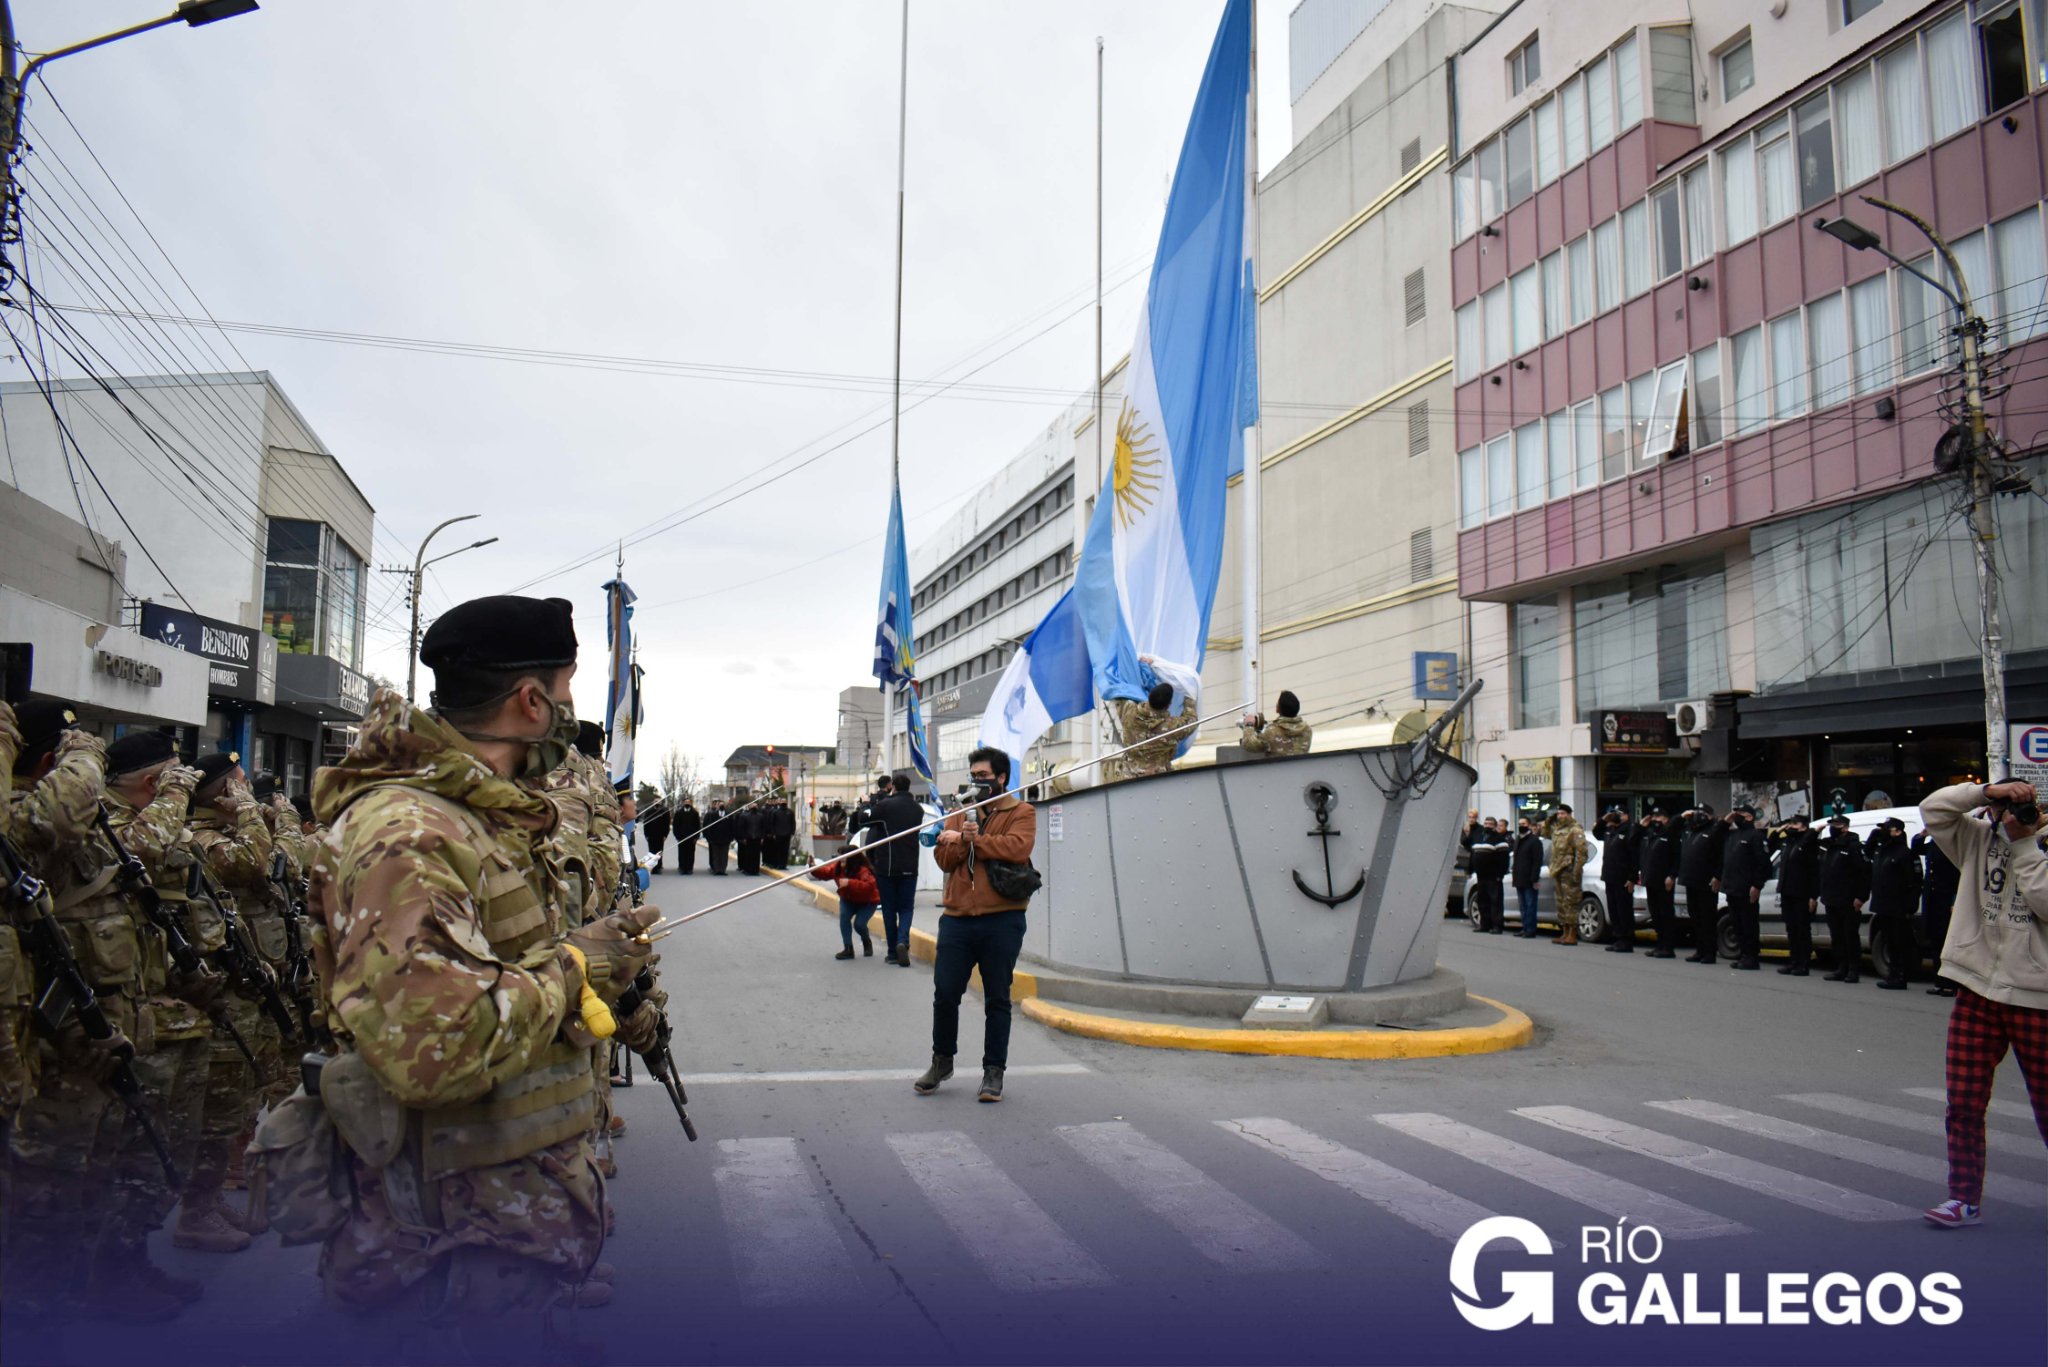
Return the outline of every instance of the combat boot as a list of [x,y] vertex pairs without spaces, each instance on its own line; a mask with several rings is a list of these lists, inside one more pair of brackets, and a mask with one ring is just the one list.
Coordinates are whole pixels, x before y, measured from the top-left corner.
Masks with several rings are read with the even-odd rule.
[[927,1071],[913,1082],[913,1088],[920,1095],[929,1095],[935,1092],[942,1082],[952,1077],[954,1070],[952,1056],[933,1053],[931,1064]]
[[189,1301],[168,1289],[154,1286],[133,1260],[120,1254],[97,1258],[86,1288],[76,1298],[76,1306],[84,1315],[96,1319],[132,1324],[160,1323],[174,1318],[183,1313]]
[[985,1066],[977,1100],[984,1103],[996,1103],[1002,1100],[1004,1068],[995,1066]]
[[216,1203],[195,1210],[189,1207],[182,1211],[172,1231],[171,1241],[174,1247],[216,1253],[235,1253],[247,1249],[251,1242],[250,1236],[232,1225]]

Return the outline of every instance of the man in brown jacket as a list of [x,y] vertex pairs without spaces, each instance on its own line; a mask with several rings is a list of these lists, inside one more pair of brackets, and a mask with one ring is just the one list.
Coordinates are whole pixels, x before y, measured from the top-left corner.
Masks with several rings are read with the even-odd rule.
[[[1035,844],[1035,813],[1032,806],[1011,794],[975,812],[958,812],[947,819],[938,838],[935,859],[946,874],[935,962],[933,1056],[930,1068],[913,1083],[918,1095],[930,1095],[952,1074],[959,1027],[959,1006],[974,969],[980,969],[986,1016],[982,1082],[977,1098],[984,1103],[1001,1101],[1011,1022],[1010,986],[1025,932],[1025,901],[1005,898],[995,891],[987,865],[989,861],[1028,862]],[[982,800],[1009,789],[1011,769],[1007,753],[983,746],[970,754],[970,778]]]

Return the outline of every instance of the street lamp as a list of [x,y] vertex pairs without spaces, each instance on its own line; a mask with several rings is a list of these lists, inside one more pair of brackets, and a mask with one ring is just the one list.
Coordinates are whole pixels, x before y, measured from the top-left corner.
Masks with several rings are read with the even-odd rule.
[[486,538],[436,557],[431,561],[424,559],[427,546],[440,531],[459,522],[476,519],[481,515],[471,514],[449,519],[434,527],[421,542],[410,577],[411,619],[406,697],[409,704],[415,698],[417,662],[420,643],[420,618],[423,572],[426,567],[457,554],[496,542],[498,537]]
[[1953,290],[1886,249],[1873,231],[1846,218],[1816,220],[1815,227],[1856,251],[1873,250],[1942,294],[1955,309],[1960,343],[1964,402],[1967,421],[1967,455],[1972,493],[1971,525],[1977,551],[1976,566],[1980,592],[1980,661],[1985,699],[1987,774],[1993,783],[2009,778],[2004,651],[2000,618],[1998,569],[1994,552],[1998,534],[1993,496],[1995,484],[1987,461],[1992,452],[1984,401],[1983,344],[1989,328],[1974,310],[1965,276],[1952,248],[1921,216],[1896,204],[1864,194],[1863,203],[1915,225],[1939,253],[1954,284]]

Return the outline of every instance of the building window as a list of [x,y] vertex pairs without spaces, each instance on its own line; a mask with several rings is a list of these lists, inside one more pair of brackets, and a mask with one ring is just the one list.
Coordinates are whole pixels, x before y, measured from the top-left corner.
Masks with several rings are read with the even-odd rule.
[[1503,283],[1488,291],[1481,297],[1485,337],[1485,367],[1490,369],[1505,362],[1511,355],[1511,340],[1507,286]]
[[1877,63],[1886,143],[1885,156],[1887,163],[1894,163],[1917,153],[1927,145],[1927,109],[1924,76],[1917,42],[1909,40],[1881,56]]
[[2048,285],[2042,282],[2043,271],[2048,271],[2048,256],[2044,256],[2043,230],[2038,210],[2031,208],[1993,225],[1992,232],[1998,271],[2004,289],[1992,298],[1991,317],[2007,346],[2041,334],[2048,325]]
[[1577,489],[1591,488],[1599,482],[1599,440],[1600,432],[1596,400],[1588,400],[1575,405],[1571,410],[1571,430],[1573,443],[1574,485]]
[[1681,177],[1681,186],[1685,214],[1686,262],[1688,266],[1700,264],[1714,253],[1714,242],[1710,172],[1707,163],[1702,163]]
[[1719,58],[1723,102],[1731,101],[1750,89],[1755,84],[1753,52],[1750,40],[1746,37],[1724,51]]
[[1658,120],[1693,125],[1697,120],[1693,75],[1692,41],[1690,28],[1678,26],[1654,28],[1650,31],[1651,111]]
[[1617,220],[1609,219],[1596,227],[1592,233],[1595,262],[1597,310],[1605,312],[1619,305],[1622,298],[1622,258],[1620,225]]
[[1426,286],[1424,270],[1418,269],[1408,274],[1404,279],[1406,325],[1411,326],[1423,320],[1426,314]]
[[1483,351],[1479,300],[1473,300],[1455,310],[1455,333],[1454,352],[1457,381],[1461,383],[1471,379],[1483,368]]
[[1408,439],[1408,452],[1411,457],[1427,454],[1430,444],[1429,403],[1425,400],[1411,405],[1407,411]]
[[1849,343],[1844,296],[1838,292],[1812,302],[1807,308],[1807,329],[1811,363],[1813,406],[1817,411],[1847,399],[1851,393]]
[[2002,11],[1979,21],[1978,31],[1985,82],[1985,109],[1987,113],[1997,111],[2025,97],[2028,86],[2024,27],[2020,7],[2015,3]]
[[1627,471],[1629,443],[1629,410],[1626,386],[1615,386],[1599,396],[1600,408],[1600,477],[1603,482],[1620,478]]
[[1612,50],[1616,81],[1618,114],[1617,130],[1626,130],[1642,120],[1642,77],[1637,39],[1632,35]]
[[1515,498],[1514,459],[1511,438],[1505,434],[1486,443],[1488,519],[1503,517],[1512,512]]
[[1835,189],[1833,131],[1828,94],[1824,91],[1796,107],[1794,111],[1800,206],[1808,209],[1833,196]]
[[1882,0],[1841,0],[1842,20],[1844,24],[1852,23],[1877,9]]
[[1691,356],[1692,388],[1693,392],[1688,416],[1690,450],[1697,451],[1717,443],[1722,437],[1721,411],[1722,403],[1718,345],[1710,344]]
[[1789,119],[1782,116],[1763,127],[1757,134],[1758,161],[1762,191],[1762,226],[1769,227],[1791,216],[1798,207],[1798,175]]
[[1430,529],[1424,528],[1411,533],[1410,544],[1410,563],[1411,583],[1420,583],[1434,577],[1433,534]]
[[1615,133],[1612,76],[1609,59],[1603,56],[1587,66],[1584,76],[1588,108],[1589,152],[1596,152],[1612,143]]
[[1485,473],[1482,448],[1474,447],[1458,453],[1460,501],[1460,526],[1465,529],[1478,525],[1483,519],[1485,508]]
[[1539,80],[1541,71],[1539,37],[1534,34],[1507,57],[1510,93],[1519,94]]
[[1749,238],[1757,231],[1757,193],[1753,144],[1745,137],[1730,143],[1719,155],[1725,240],[1731,248]]
[[1533,157],[1530,120],[1526,116],[1511,125],[1501,139],[1505,149],[1506,181],[1506,207],[1512,208],[1528,198],[1533,191]]
[[1882,165],[1881,124],[1877,109],[1874,70],[1865,65],[1834,86],[1842,182],[1844,186],[1853,186],[1875,175]]
[[1573,455],[1569,411],[1561,410],[1547,416],[1545,420],[1548,473],[1547,497],[1554,500],[1568,496],[1572,489]]
[[1796,310],[1768,322],[1768,329],[1773,382],[1770,415],[1773,421],[1786,419],[1806,410],[1806,388],[1804,330],[1801,314]]
[[1505,209],[1505,187],[1502,169],[1502,140],[1494,137],[1482,145],[1474,158],[1477,164],[1478,223],[1485,224],[1498,216]]
[[1590,235],[1582,235],[1566,246],[1568,265],[1568,285],[1570,293],[1570,325],[1576,326],[1589,320],[1594,312],[1594,296],[1595,286]]
[[326,569],[328,592],[325,619],[325,654],[352,669],[359,669],[361,664],[362,605],[365,568],[363,560],[337,536],[329,534]]
[[1649,211],[1646,201],[1638,201],[1622,211],[1620,219],[1626,297],[1633,298],[1647,291],[1652,283],[1654,263],[1651,257]]
[[1514,432],[1515,456],[1516,507],[1525,510],[1540,506],[1544,499],[1545,481],[1545,426],[1540,420],[1516,428]]
[[1562,89],[1559,97],[1562,128],[1563,166],[1568,169],[1583,162],[1588,154],[1587,99],[1584,78],[1575,78]]
[[1568,308],[1564,253],[1560,249],[1544,257],[1539,263],[1541,282],[1543,333],[1546,340],[1561,336],[1567,328],[1567,312]]
[[1975,80],[1977,57],[1966,15],[1959,9],[1948,19],[1929,27],[1924,33],[1933,140],[1938,142],[1969,127],[1978,116]]
[[1532,115],[1535,147],[1535,183],[1539,188],[1555,180],[1561,172],[1561,155],[1555,98],[1545,100],[1535,108]]
[[1514,728],[1557,726],[1562,722],[1560,656],[1562,615],[1555,594],[1516,603],[1513,607],[1514,691]]
[[1656,277],[1661,280],[1677,274],[1684,268],[1683,233],[1679,188],[1675,182],[1653,192],[1649,202],[1656,255]]
[[1892,377],[1892,333],[1888,275],[1878,275],[1851,287],[1847,292],[1852,332],[1852,363],[1857,394],[1867,394],[1890,384]]
[[1725,574],[1717,562],[1687,566],[1663,566],[1612,580],[1582,585],[1575,590],[1573,608],[1579,707],[1586,711],[1644,707],[1711,693],[1727,686]]
[[1762,326],[1756,326],[1734,335],[1730,340],[1733,386],[1729,425],[1730,435],[1740,436],[1760,428],[1766,420],[1765,354]]
[[1453,169],[1452,176],[1453,197],[1454,241],[1461,241],[1475,231],[1479,223],[1476,186],[1477,158],[1468,158]]
[[1628,384],[1629,417],[1627,458],[1631,467],[1641,459],[1645,450],[1657,386],[1657,373],[1653,371],[1632,378]]
[[[1940,365],[1944,356],[1946,301],[1937,291],[1909,273],[1898,272],[1900,331],[1903,356],[1903,374],[1910,375]],[[1924,274],[1936,279],[1942,268],[1930,254],[1911,264]]]
[[1686,423],[1686,397],[1687,363],[1682,359],[1662,368],[1656,373],[1641,455],[1643,465],[1649,465],[1667,457],[1685,453],[1688,449]]
[[1513,351],[1518,354],[1528,351],[1539,345],[1542,339],[1542,322],[1540,288],[1537,269],[1533,265],[1510,277],[1509,288],[1511,302]]
[[278,641],[280,652],[311,655],[321,652],[320,614],[323,523],[272,517],[268,527],[264,598],[264,630]]

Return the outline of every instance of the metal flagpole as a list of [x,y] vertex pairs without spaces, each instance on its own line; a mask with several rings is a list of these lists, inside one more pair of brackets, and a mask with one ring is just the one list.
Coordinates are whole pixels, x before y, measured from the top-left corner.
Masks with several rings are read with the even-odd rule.
[[[1242,677],[1246,712],[1261,710],[1262,591],[1261,578],[1261,421],[1257,414],[1243,432],[1243,471],[1241,497],[1243,559],[1242,566]],[[1257,371],[1259,346],[1257,273],[1259,230],[1257,198],[1258,154],[1258,118],[1257,0],[1251,0],[1250,71],[1247,105],[1247,133],[1245,179],[1245,221],[1246,259],[1252,264],[1247,282],[1247,306],[1252,310],[1251,363]]]
[[[1094,487],[1099,494],[1105,475],[1104,450],[1104,393],[1105,389],[1103,339],[1104,318],[1103,299],[1104,139],[1104,85],[1105,59],[1103,38],[1097,37],[1097,58],[1096,219],[1095,230],[1096,280],[1095,337],[1095,448]],[[1090,738],[1089,752],[1091,764],[1102,760],[1102,709],[1099,701],[1088,715]]]
[[[891,444],[891,471],[892,499],[900,483],[900,444],[903,302],[907,143],[907,79],[909,0],[904,0],[901,7],[899,73],[899,142],[895,277]],[[891,750],[897,709],[897,686],[885,682],[882,690],[884,695],[884,722],[883,769],[885,774],[893,770]]]

